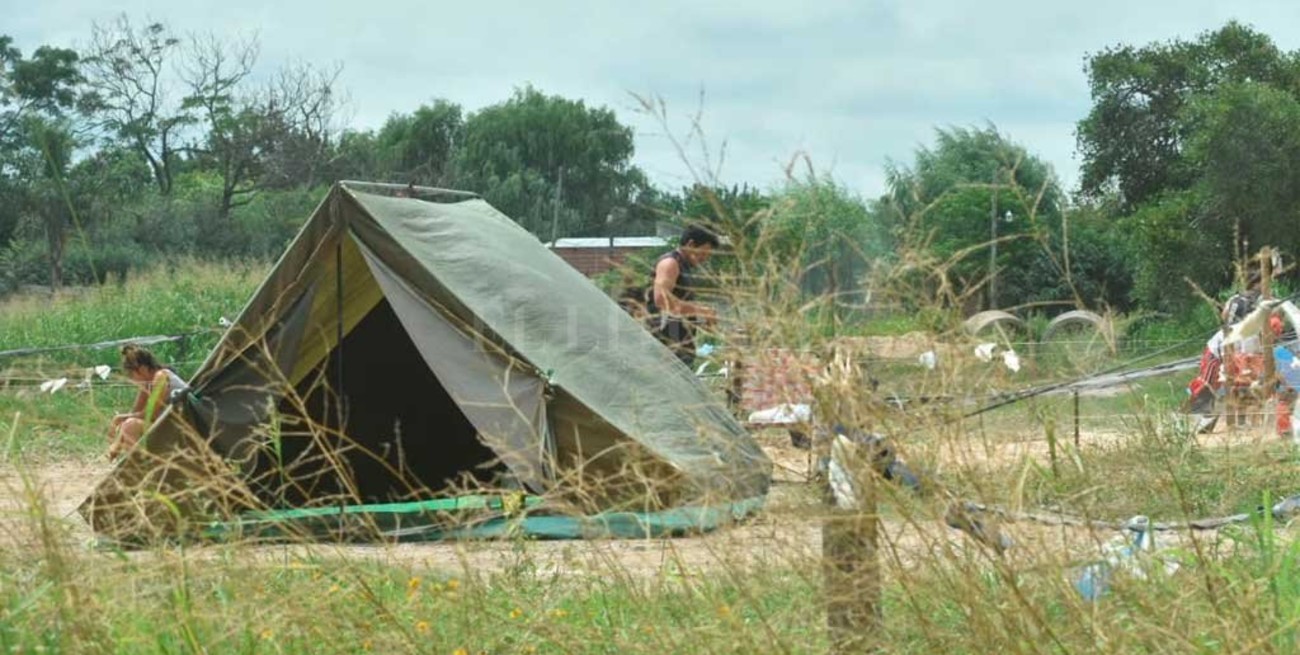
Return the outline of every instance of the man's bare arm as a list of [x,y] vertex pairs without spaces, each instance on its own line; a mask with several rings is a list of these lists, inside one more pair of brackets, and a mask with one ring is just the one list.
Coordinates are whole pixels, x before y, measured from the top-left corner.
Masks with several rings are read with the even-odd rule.
[[716,316],[711,307],[685,301],[677,297],[674,292],[680,273],[680,266],[674,258],[665,258],[656,265],[655,278],[653,288],[654,301],[659,310],[666,313],[679,316],[695,316],[711,320]]

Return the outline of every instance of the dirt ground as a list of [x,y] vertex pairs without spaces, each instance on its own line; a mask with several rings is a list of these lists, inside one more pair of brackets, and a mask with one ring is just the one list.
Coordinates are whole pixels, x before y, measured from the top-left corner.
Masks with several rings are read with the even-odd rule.
[[[812,460],[806,451],[793,449],[783,432],[770,430],[757,437],[774,463],[774,480],[766,511],[747,522],[700,537],[677,539],[531,542],[524,546],[505,542],[417,543],[366,546],[308,545],[239,547],[241,558],[269,563],[326,559],[388,563],[411,569],[443,571],[497,571],[524,566],[537,573],[570,575],[697,576],[723,569],[774,567],[813,563],[821,554],[821,532],[817,488],[807,479]],[[22,471],[12,464],[0,464],[0,548],[41,548],[41,539],[56,540],[66,546],[95,554],[94,536],[75,510],[110,468],[106,460],[41,464]],[[976,557],[988,557],[972,539],[942,524],[937,506],[929,514],[903,518],[886,510],[882,526],[884,552],[892,575],[899,575],[933,555],[950,558],[954,551]],[[1043,565],[1055,560],[1073,560],[1094,555],[1100,542],[1116,535],[1071,527],[1018,523],[1002,526],[1017,546],[1008,553],[1008,561],[1025,566]],[[973,441],[960,448],[950,444],[928,452],[942,465],[974,462],[1012,464],[1031,458],[1046,458],[1046,441],[1027,439],[980,444]],[[1263,431],[1220,431],[1202,438],[1209,447],[1234,447],[1273,438]],[[1091,433],[1085,442],[1094,446],[1121,440],[1120,433]],[[1221,547],[1218,533],[1195,534],[1201,547]],[[132,554],[137,558],[167,556],[156,551]],[[211,556],[222,556],[224,547],[207,547]],[[1171,538],[1185,543],[1187,534]]]

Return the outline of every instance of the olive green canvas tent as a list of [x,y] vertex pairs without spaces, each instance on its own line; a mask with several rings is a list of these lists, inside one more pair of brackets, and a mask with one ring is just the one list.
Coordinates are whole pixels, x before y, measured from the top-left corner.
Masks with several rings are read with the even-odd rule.
[[[216,534],[303,522],[337,528],[353,517],[407,538],[438,538],[466,533],[431,518],[463,506],[484,510],[478,534],[497,534],[506,519],[546,537],[704,530],[756,510],[766,493],[771,465],[753,440],[685,366],[601,291],[506,216],[471,194],[345,182],[334,186],[191,381],[191,393],[173,403],[141,442],[97,487],[80,509],[98,533],[117,538],[143,538],[199,525]],[[527,502],[502,503],[513,492]]]

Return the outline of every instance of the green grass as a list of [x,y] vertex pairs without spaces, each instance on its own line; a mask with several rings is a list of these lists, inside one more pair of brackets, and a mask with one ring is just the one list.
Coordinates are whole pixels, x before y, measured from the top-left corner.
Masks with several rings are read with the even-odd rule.
[[[227,551],[204,563],[173,556],[126,562],[76,555],[53,578],[36,562],[9,563],[0,575],[0,606],[8,610],[0,625],[0,648],[5,652],[67,652],[94,645],[111,645],[106,652],[131,653],[215,652],[220,653],[454,653],[765,652],[776,642],[797,653],[822,651],[819,615],[806,605],[816,590],[792,570],[757,571],[744,581],[667,579],[631,585],[624,577],[586,578],[521,571],[464,575],[327,558],[295,559],[285,563],[244,564],[241,552]],[[54,591],[61,588],[78,590],[75,609]]]
[[[53,298],[43,295],[11,298],[0,302],[0,351],[27,348],[55,347],[145,336],[198,333],[182,343],[161,344],[154,349],[164,361],[195,366],[221,335],[220,318],[234,319],[269,269],[265,264],[228,262],[219,264],[185,260],[163,264],[122,281],[69,293]],[[114,349],[75,349],[31,357],[0,359],[0,371],[19,366],[27,370],[57,365],[83,367],[117,363],[119,357]]]
[[[0,652],[103,653],[826,653],[823,575],[815,541],[821,489],[790,483],[752,530],[751,541],[728,542],[725,535],[671,542],[533,543],[401,546],[397,564],[384,564],[382,547],[335,549],[329,545],[168,547],[125,554],[88,548],[86,527],[13,488],[0,494]],[[1086,603],[1070,585],[1080,566],[1097,556],[1091,545],[1114,535],[1070,531],[1066,547],[1025,542],[1005,560],[940,525],[933,514],[937,499],[885,501],[883,624],[877,640],[891,653],[1076,652],[1293,652],[1300,615],[1300,544],[1288,530],[1264,523],[1244,525],[1169,547],[1184,565],[1175,576],[1118,580],[1098,604]],[[995,503],[1117,519],[1141,513],[1159,520],[1234,513],[1300,490],[1296,452],[1281,442],[1214,447],[1169,426],[1189,373],[1137,382],[1122,396],[1080,398],[1084,448],[1072,450],[1072,397],[1045,396],[990,412],[977,420],[939,424],[953,406],[935,406],[935,417],[916,410],[892,426],[905,456],[948,439],[996,445],[1054,437],[1057,455],[974,463],[911,461],[920,469],[936,469],[952,494]],[[64,344],[201,329],[237,312],[262,276],[264,266],[227,268],[188,262],[53,302],[35,297],[0,304],[0,349]],[[100,456],[107,417],[125,408],[135,392],[118,376],[82,390],[73,388],[88,365],[117,362],[112,351],[69,351],[46,357],[0,361],[11,379],[71,374],[69,387],[53,395],[15,383],[0,390],[0,470],[12,484],[15,471],[42,471],[45,464]],[[1036,363],[1027,349],[1024,373],[962,361],[928,373],[911,361],[886,362],[874,371],[885,387],[959,396],[1020,388],[1062,376],[1078,362]],[[216,332],[195,341],[187,355],[164,350],[165,359],[199,360]],[[910,332],[914,324],[903,320],[875,328],[879,334]],[[86,480],[42,480],[47,490]],[[757,559],[747,550],[762,543],[773,553]],[[678,548],[696,554],[673,563]]]
[[[175,366],[184,377],[195,369],[220,336],[219,319],[234,319],[266,272],[266,265],[231,262],[222,264],[183,260],[131,275],[127,280],[69,292],[53,298],[43,294],[0,300],[0,351],[85,344],[135,337],[195,333],[184,341],[150,346],[163,362]],[[9,455],[38,460],[93,456],[104,452],[106,423],[115,412],[127,411],[137,392],[117,371],[120,358],[117,348],[74,348],[35,355],[0,357],[0,439],[17,434],[6,446]],[[91,377],[89,390],[76,388],[94,366],[103,364],[115,369],[107,382]],[[38,391],[40,382],[67,376],[69,384],[53,395]]]
[[[527,564],[499,572],[373,564],[328,554],[251,559],[251,554],[234,548],[201,554],[161,551],[127,559],[50,549],[40,558],[7,553],[0,571],[0,646],[5,652],[208,653],[745,653],[764,652],[819,653],[828,650],[817,563],[791,561],[734,574],[722,558],[712,563],[716,576],[638,576],[616,567],[595,575],[563,570],[553,574]],[[1238,652],[1251,643],[1267,652],[1291,652],[1300,597],[1297,545],[1275,538],[1268,526],[1238,528],[1228,559],[1199,559],[1190,548],[1175,554],[1185,563],[1179,572],[1142,581],[1121,575],[1098,604],[1086,603],[1071,586],[1079,561],[1021,568],[1009,561],[937,550],[904,567],[885,556],[884,624],[875,637],[889,653],[986,653],[999,648],[1020,652]]]
[[28,462],[45,462],[68,458],[100,457],[107,449],[106,429],[113,414],[128,410],[136,394],[135,388],[111,383],[88,391],[66,389],[54,394],[41,393],[34,386],[18,390],[0,391],[0,440],[4,440],[0,461],[20,458]]

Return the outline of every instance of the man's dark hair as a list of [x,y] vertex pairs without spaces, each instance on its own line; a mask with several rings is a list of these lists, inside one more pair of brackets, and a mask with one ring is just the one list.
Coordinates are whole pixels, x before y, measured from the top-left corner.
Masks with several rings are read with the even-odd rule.
[[692,244],[698,246],[709,245],[716,249],[720,247],[720,242],[718,236],[704,227],[699,225],[690,225],[684,231],[681,236],[679,244],[684,245]]

